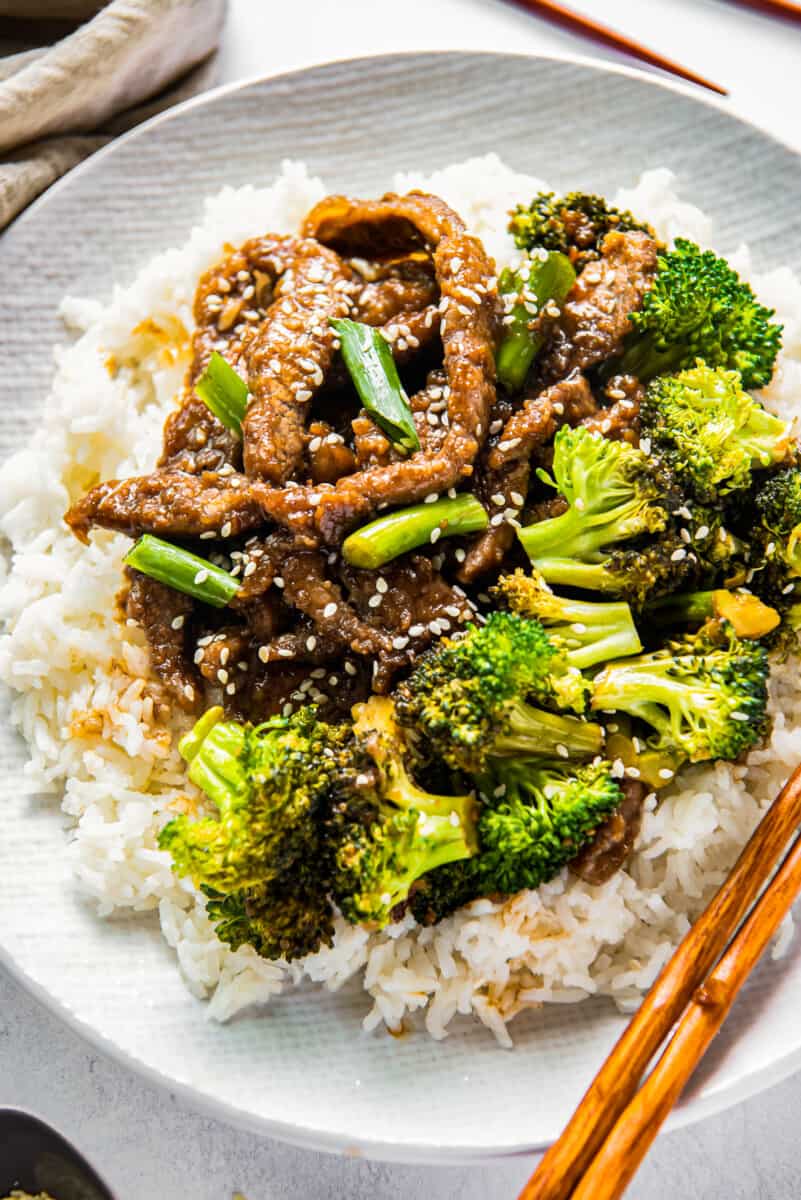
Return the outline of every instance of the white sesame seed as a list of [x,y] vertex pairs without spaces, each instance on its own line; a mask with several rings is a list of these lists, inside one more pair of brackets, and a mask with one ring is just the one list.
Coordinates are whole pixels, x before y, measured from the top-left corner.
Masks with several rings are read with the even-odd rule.
[[556,750],[558,755],[563,758],[568,758],[569,754],[567,747],[560,743],[556,745]]
[[580,622],[576,622],[570,627],[573,632],[577,634],[583,634],[587,632],[587,626]]
[[709,534],[709,529],[706,524],[702,524],[696,531],[696,539],[702,540],[706,538]]
[[491,517],[490,522],[489,522],[491,526],[496,527],[500,525],[504,522],[504,513],[498,513]]
[[437,492],[433,492],[426,495],[424,499],[424,503],[428,504],[436,502],[439,498],[439,494]]
[[466,556],[466,552],[463,548],[459,547],[454,552],[454,556],[457,562],[462,563],[465,561]]
[[176,631],[182,630],[185,622],[185,615],[179,615],[174,618],[171,622],[171,628]]
[[375,587],[377,592],[385,595],[388,589],[388,585],[386,581],[383,577],[379,576],[375,582]]
[[501,506],[505,505],[505,498],[503,494],[498,492],[491,496],[491,502],[496,505]]
[[782,588],[782,594],[787,595],[792,593],[795,589],[795,582],[789,582],[786,586]]
[[326,673],[325,668],[319,667],[310,672],[310,679],[323,679]]
[[293,651],[288,647],[279,647],[277,652],[279,657],[286,658],[293,658]]
[[344,668],[346,673],[350,676],[354,676],[357,674],[357,670],[355,666],[350,662],[346,660],[344,663]]
[[207,581],[209,577],[209,571],[202,567],[196,574],[194,578],[194,583],[197,587]]
[[626,767],[626,775],[635,779],[640,778],[641,773],[639,769],[633,766]]
[[221,526],[220,534],[222,538],[227,538],[231,535],[232,527],[231,522],[227,521]]
[[283,705],[282,710],[282,716],[287,717],[291,716],[293,711],[293,705],[288,702]]
[[195,697],[195,691],[194,687],[190,684],[186,684],[183,688],[183,692],[185,696],[189,701],[193,701]]
[[331,618],[336,615],[338,605],[334,602],[330,602],[323,608],[323,617],[327,619]]
[[275,576],[273,579],[273,583],[278,589],[283,589],[285,585],[284,579],[280,576]]
[[659,777],[665,780],[669,780],[673,778],[675,773],[674,771],[668,768],[661,768],[658,772]]
[[322,444],[322,438],[319,436],[315,436],[309,443],[308,448],[311,453],[316,453],[320,448]]
[[193,658],[194,663],[198,665],[201,663],[204,657],[204,651],[201,647],[195,651]]
[[509,497],[513,504],[517,505],[519,509],[522,507],[525,501],[524,496],[520,493],[515,491],[511,491]]
[[215,530],[209,530],[202,532],[199,536],[201,540],[209,540],[213,539],[217,536]]
[[317,639],[315,635],[311,635],[306,639],[305,646],[306,644],[306,649],[310,652],[314,650],[317,644]]
[[243,578],[247,578],[253,575],[257,568],[256,562],[250,561],[244,568],[243,574]]
[[220,662],[222,666],[226,666],[228,662],[230,655],[230,649],[228,646],[224,646],[220,653]]
[[229,675],[226,669],[221,668],[217,672],[217,678],[220,684],[224,685],[229,681]]
[[423,635],[425,631],[425,625],[417,623],[413,625],[409,628],[408,632],[411,637],[419,637]]
[[581,497],[577,497],[574,502],[574,507],[580,512],[584,511],[586,505],[585,500]]
[[739,711],[735,711],[730,714],[732,719],[736,720],[740,722],[749,722],[751,719],[748,714]]
[[392,644],[394,649],[401,650],[405,649],[409,642],[409,638],[407,636],[400,635],[393,637]]
[[376,608],[380,605],[382,601],[382,597],[380,593],[378,593],[371,596],[368,600],[368,606],[371,608]]
[[683,526],[680,530],[680,537],[684,542],[689,544],[691,541],[691,537],[690,533],[688,529]]
[[269,660],[269,650],[267,646],[260,646],[258,652],[258,657],[262,663],[267,663]]
[[430,541],[433,545],[438,540],[442,532],[441,528],[438,526],[433,529],[430,535]]
[[682,548],[677,548],[670,556],[671,561],[676,562],[681,561],[686,558],[687,552]]

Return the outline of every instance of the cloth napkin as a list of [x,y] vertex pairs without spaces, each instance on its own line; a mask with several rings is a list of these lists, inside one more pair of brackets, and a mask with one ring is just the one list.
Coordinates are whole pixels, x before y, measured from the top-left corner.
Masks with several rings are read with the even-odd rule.
[[[36,36],[36,18],[84,21],[74,31],[53,44],[0,58],[0,230],[47,186],[112,137],[154,113],[211,85],[215,68],[208,60],[217,44],[224,16],[225,0],[114,0],[104,5],[96,0],[0,0],[0,17],[25,17],[25,34]],[[3,31],[15,29],[13,22],[2,22]]]

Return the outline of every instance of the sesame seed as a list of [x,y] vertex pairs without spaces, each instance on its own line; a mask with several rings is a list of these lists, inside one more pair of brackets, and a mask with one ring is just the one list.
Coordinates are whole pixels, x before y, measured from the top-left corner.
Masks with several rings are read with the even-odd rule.
[[273,583],[278,589],[283,589],[285,585],[284,579],[280,576],[275,576],[273,579]]
[[322,444],[322,438],[319,436],[315,436],[309,443],[308,448],[311,453],[316,453],[320,448]]
[[215,530],[209,530],[202,532],[199,536],[201,540],[208,540],[213,539],[217,536]]
[[587,632],[587,626],[582,623],[578,622],[571,625],[571,629],[574,633],[579,634],[583,634]]
[[684,542],[689,544],[691,541],[691,537],[690,533],[688,529],[683,526],[680,530],[680,537]]
[[227,694],[231,695],[235,694],[236,690],[236,686],[235,682],[229,682],[226,686],[225,690]]
[[279,647],[277,651],[279,657],[286,658],[293,658],[293,652],[291,648],[287,647]]
[[661,768],[658,772],[659,777],[666,780],[669,780],[673,778],[675,773],[674,771],[668,768]]
[[345,661],[344,664],[345,673],[352,677],[357,674],[357,670],[355,666],[349,661]]
[[419,637],[423,635],[425,631],[425,626],[422,624],[415,624],[409,628],[408,632],[411,637]]
[[732,718],[738,721],[743,722],[749,722],[751,718],[750,718],[748,714],[739,711],[735,711],[730,714]]
[[209,574],[208,570],[202,567],[196,574],[194,578],[194,583],[197,587],[208,580]]
[[567,747],[560,743],[556,744],[556,750],[558,755],[563,758],[567,758],[569,754]]
[[217,671],[217,678],[220,684],[224,685],[228,683],[229,677],[228,671],[222,668]]
[[193,658],[194,663],[198,665],[201,663],[204,657],[204,651],[201,647],[195,651]]
[[644,454],[649,455],[651,452],[651,439],[647,437],[640,438],[639,447],[643,452]]
[[282,716],[287,717],[291,716],[293,711],[293,705],[288,702],[283,705],[282,710]]
[[492,503],[499,506],[503,506],[505,503],[505,496],[499,492],[492,495],[491,498]]
[[258,652],[258,657],[261,662],[265,663],[269,662],[269,650],[267,646],[260,646]]
[[522,507],[525,501],[524,496],[520,493],[515,491],[511,491],[509,497],[513,504],[517,505],[518,509]]
[[386,594],[388,588],[388,584],[384,578],[379,576],[376,580],[375,585],[377,593]]
[[222,666],[226,666],[228,662],[230,655],[230,649],[228,646],[224,646],[220,653],[220,662]]
[[327,619],[331,618],[336,615],[338,605],[334,602],[330,602],[323,608],[323,617]]
[[339,682],[338,675],[333,674],[329,677],[328,682],[331,687],[336,687]]
[[497,513],[491,518],[489,522],[491,526],[496,527],[503,523],[504,519],[504,513]]
[[188,700],[193,701],[195,697],[195,691],[194,687],[190,684],[186,684],[183,689],[183,693]]
[[426,495],[424,499],[424,503],[428,504],[436,502],[439,498],[439,494],[437,492],[433,492]]
[[586,505],[584,499],[581,497],[577,497],[574,502],[574,506],[579,512],[584,511]]
[[430,541],[433,545],[438,540],[442,533],[442,529],[438,526],[434,529],[433,529],[430,535]]
[[462,547],[455,549],[454,556],[457,562],[462,563],[466,560],[466,552]]
[[633,766],[626,767],[626,775],[635,779],[640,778],[641,771],[638,768]]
[[703,524],[696,530],[696,538],[701,540],[706,538],[709,534],[709,529],[707,525]]
[[306,649],[310,652],[314,650],[317,644],[317,639],[315,635],[310,635],[306,640]]
[[782,594],[787,595],[791,593],[795,590],[795,582],[789,582],[786,586],[782,588]]
[[371,608],[376,608],[380,605],[382,601],[382,597],[380,593],[376,593],[368,599],[368,606]]
[[677,548],[670,556],[671,561],[676,562],[681,561],[686,558],[687,552],[682,548]]
[[185,622],[185,615],[179,615],[174,618],[171,622],[171,628],[176,631],[182,630]]
[[232,527],[231,523],[232,522],[228,521],[223,524],[220,531],[221,538],[227,538],[231,535]]
[[310,679],[324,679],[326,672],[325,668],[319,667],[310,672]]
[[256,562],[250,561],[245,567],[243,573],[243,578],[247,578],[253,575],[257,568]]
[[394,637],[392,641],[393,648],[400,650],[405,649],[409,642],[409,638],[407,636],[399,635]]

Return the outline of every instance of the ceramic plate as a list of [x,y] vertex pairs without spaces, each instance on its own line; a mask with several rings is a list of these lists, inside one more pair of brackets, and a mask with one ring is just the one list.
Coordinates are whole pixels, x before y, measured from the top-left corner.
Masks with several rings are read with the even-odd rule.
[[[426,168],[494,149],[511,165],[567,186],[603,191],[633,183],[643,169],[665,163],[678,174],[681,194],[713,215],[724,250],[748,240],[761,269],[785,263],[801,271],[801,160],[786,148],[683,87],[661,85],[634,71],[605,69],[587,62],[454,52],[386,57],[334,64],[210,93],[138,129],[72,173],[18,220],[2,239],[0,455],[4,456],[28,437],[52,372],[50,347],[64,337],[56,312],[63,294],[104,297],[156,252],[184,240],[206,196],[225,184],[268,183],[286,156],[305,160],[335,190],[372,195],[383,190],[397,169]],[[311,1146],[399,1159],[438,1160],[479,1158],[541,1148],[555,1137],[625,1022],[607,1003],[549,1007],[514,1021],[515,1050],[501,1050],[479,1024],[462,1025],[442,1044],[421,1036],[363,1035],[359,1024],[369,1001],[357,987],[335,996],[308,989],[277,999],[260,1018],[214,1026],[184,987],[154,919],[102,922],[74,894],[66,874],[64,823],[51,799],[34,802],[19,795],[24,749],[5,723],[0,732],[3,832],[0,841],[0,942],[3,960],[29,988],[98,1045],[220,1117]],[[801,1064],[801,942],[784,960],[763,963],[671,1121],[675,1125],[697,1119],[775,1081]]]

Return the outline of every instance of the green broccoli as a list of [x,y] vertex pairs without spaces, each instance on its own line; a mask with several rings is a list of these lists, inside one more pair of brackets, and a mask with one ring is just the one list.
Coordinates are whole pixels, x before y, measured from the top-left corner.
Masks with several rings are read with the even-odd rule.
[[642,646],[629,605],[624,602],[589,602],[556,596],[536,569],[528,575],[518,568],[513,574],[500,577],[495,593],[520,615],[539,620],[546,627],[549,637],[561,650],[565,658],[572,666],[585,670],[606,661],[640,653]]
[[603,382],[617,374],[633,374],[644,383],[663,373],[691,368],[699,357],[709,365],[739,371],[745,388],[759,388],[769,383],[781,341],[782,326],[770,320],[775,312],[759,304],[752,290],[723,259],[685,239],[676,239],[674,249],[659,256],[653,287],[645,294],[641,308],[629,315],[633,328],[625,338],[622,356],[605,362],[598,374]]
[[498,290],[504,304],[504,334],[496,354],[496,369],[499,382],[510,392],[517,392],[523,387],[530,367],[545,341],[545,337],[538,327],[538,319],[546,305],[562,305],[576,280],[575,272],[568,259],[561,253],[541,251],[515,270],[506,267],[499,275]]
[[184,815],[173,820],[161,831],[159,846],[171,852],[176,872],[226,894],[276,880],[298,862],[317,852],[318,817],[331,789],[341,783],[342,753],[348,738],[347,730],[318,721],[314,708],[307,705],[288,719],[274,718],[256,728],[220,719],[221,709],[208,712],[198,727],[181,743],[181,751],[189,761],[189,777],[217,807],[219,816],[191,820]]
[[649,749],[683,754],[691,763],[712,759],[734,759],[760,739],[766,726],[768,660],[766,650],[758,642],[737,638],[727,622],[711,622],[698,632],[668,644],[664,649],[605,667],[595,679],[592,709],[608,712],[624,712],[651,725],[654,731],[646,743]]
[[[540,471],[540,477],[558,490],[568,503],[568,509],[558,516],[530,524],[517,533],[530,560],[548,583],[609,592],[626,592],[609,572],[595,569],[612,567],[611,557],[618,548],[639,549],[625,544],[647,535],[664,531],[670,521],[670,511],[681,499],[673,490],[673,483],[645,453],[627,443],[609,440],[584,428],[562,427],[555,436],[552,478]],[[619,561],[619,570],[627,577],[631,568],[624,559]]]
[[606,761],[578,767],[560,760],[537,759],[495,760],[490,771],[480,778],[482,808],[478,823],[479,853],[471,859],[438,869],[417,882],[411,898],[412,911],[420,922],[430,925],[471,900],[487,896],[509,895],[539,886],[557,874],[594,835],[597,829],[618,807],[623,795]]
[[577,270],[599,257],[601,244],[610,231],[641,231],[656,236],[650,226],[635,219],[630,212],[615,209],[601,196],[573,191],[561,197],[549,192],[541,192],[527,205],[518,205],[510,215],[509,229],[518,247],[529,250],[539,247],[567,255]]
[[220,893],[206,886],[202,889],[207,898],[206,910],[218,938],[235,950],[244,945],[251,945],[263,958],[291,960],[314,953],[323,945],[331,946],[333,938],[333,912],[326,889],[319,878],[302,880],[287,876],[277,881],[229,894]]
[[788,425],[768,412],[744,389],[738,372],[721,367],[713,368],[699,361],[695,366],[676,375],[660,376],[649,384],[640,414],[642,435],[650,439],[652,452],[664,459],[684,487],[699,500],[713,502],[728,492],[750,486],[753,468],[766,468],[786,458],[790,450],[791,437]]
[[766,636],[777,628],[781,620],[780,614],[773,608],[763,603],[756,595],[744,590],[713,589],[672,594],[653,601],[646,606],[643,616],[650,626],[657,628],[676,626],[701,626],[711,619],[721,619],[729,622],[737,636],[754,639]]
[[801,469],[794,467],[772,475],[758,488],[754,500],[757,522],[756,532],[753,525],[753,510],[750,510],[751,522],[751,535],[758,544],[762,561],[782,587],[801,576]]
[[405,750],[402,733],[397,726],[393,701],[389,697],[375,696],[357,708],[354,728],[379,772],[373,796],[366,804],[362,796],[354,806],[352,798],[341,793],[329,823],[328,835],[336,847],[332,892],[345,918],[354,923],[365,922],[380,928],[391,919],[392,910],[407,898],[411,887],[418,878],[443,865],[471,857],[477,850],[475,827],[476,803],[474,795],[444,796],[429,794],[418,787],[409,775],[404,762]]
[[526,702],[530,695],[542,704],[559,702],[559,675],[564,669],[558,649],[551,643],[540,623],[510,613],[494,612],[484,626],[474,626],[459,640],[444,640],[420,660],[411,675],[399,685],[397,693],[397,717],[415,743],[435,753],[452,768],[472,773],[482,769],[490,757],[534,753],[593,757],[602,747],[602,731],[599,726],[566,715],[544,711]]

